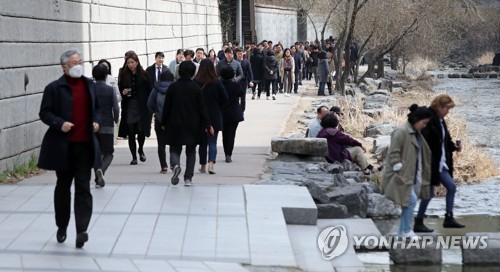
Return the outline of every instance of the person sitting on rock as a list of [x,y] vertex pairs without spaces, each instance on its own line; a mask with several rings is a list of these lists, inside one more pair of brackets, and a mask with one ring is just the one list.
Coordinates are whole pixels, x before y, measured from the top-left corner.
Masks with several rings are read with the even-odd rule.
[[311,138],[316,138],[318,134],[323,128],[321,125],[321,121],[323,117],[329,113],[329,109],[325,106],[321,106],[317,108],[317,116],[309,122],[309,125],[306,133],[306,137]]
[[348,160],[358,165],[363,171],[363,173],[369,175],[373,170],[373,166],[368,162],[364,153],[366,150],[360,142],[338,129],[339,120],[333,112],[328,112],[322,119],[320,124],[324,128],[318,133],[317,138],[326,138],[328,147],[328,155],[326,159],[330,164],[336,161],[341,162]]

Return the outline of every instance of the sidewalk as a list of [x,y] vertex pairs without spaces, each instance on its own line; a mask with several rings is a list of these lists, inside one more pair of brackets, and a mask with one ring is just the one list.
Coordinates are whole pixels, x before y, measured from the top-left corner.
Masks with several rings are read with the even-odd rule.
[[[120,140],[115,147],[115,158],[106,175],[106,187],[99,189],[92,188],[94,204],[92,219],[89,228],[89,240],[82,249],[75,249],[75,236],[73,215],[68,230],[66,243],[57,244],[55,234],[57,229],[54,222],[53,195],[55,176],[53,172],[30,178],[14,185],[0,185],[0,271],[175,271],[179,272],[312,271],[358,271],[364,267],[352,249],[334,262],[323,260],[317,246],[317,235],[320,229],[335,223],[328,220],[317,220],[317,208],[306,188],[302,187],[281,185],[254,185],[263,171],[263,165],[270,156],[270,139],[279,135],[287,118],[300,100],[298,94],[287,98],[279,93],[276,100],[252,100],[248,93],[245,120],[238,128],[233,163],[225,163],[220,135],[215,175],[201,174],[195,171],[194,187],[174,186],[170,184],[171,172],[160,175],[154,135],[147,140],[145,150],[147,161],[136,166],[129,165],[131,158],[126,141]],[[367,227],[367,222],[354,221],[343,223]]]

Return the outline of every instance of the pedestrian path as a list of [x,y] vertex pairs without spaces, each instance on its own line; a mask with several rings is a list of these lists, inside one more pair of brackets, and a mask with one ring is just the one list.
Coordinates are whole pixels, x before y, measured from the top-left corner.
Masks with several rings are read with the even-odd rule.
[[147,141],[146,149],[147,161],[136,166],[128,165],[131,159],[126,141],[120,141],[115,147],[115,158],[106,175],[107,185],[100,189],[92,188],[94,210],[89,230],[89,240],[82,249],[75,249],[75,236],[73,215],[69,225],[66,243],[57,243],[54,219],[53,196],[55,177],[53,171],[29,178],[15,185],[0,185],[0,271],[141,271],[212,272],[277,271],[316,271],[357,271],[364,268],[359,260],[347,266],[346,262],[357,260],[355,254],[351,252],[347,261],[334,263],[321,258],[317,245],[317,234],[326,223],[318,223],[316,206],[306,188],[294,186],[252,185],[265,170],[262,166],[270,156],[270,138],[279,135],[288,116],[299,101],[299,96],[285,97],[279,94],[277,100],[248,100],[245,121],[241,123],[238,129],[233,163],[224,163],[222,148],[220,144],[216,175],[195,173],[194,187],[174,186],[170,184],[171,173],[159,174],[160,167],[157,159],[154,135]]

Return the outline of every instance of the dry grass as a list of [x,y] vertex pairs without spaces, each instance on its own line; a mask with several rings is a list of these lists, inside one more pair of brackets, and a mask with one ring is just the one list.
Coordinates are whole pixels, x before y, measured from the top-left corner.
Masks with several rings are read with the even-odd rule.
[[[362,113],[363,101],[360,97],[354,98],[350,97],[342,98],[337,101],[339,107],[341,107],[346,115],[342,118],[342,124],[346,132],[358,138],[362,137],[365,127],[372,124],[386,123],[401,124],[407,121],[408,107],[413,103],[420,105],[429,105],[435,94],[431,92],[423,91],[411,91],[403,94],[392,94],[393,107],[384,109],[380,115],[372,119]],[[454,159],[455,170],[454,175],[455,180],[459,183],[478,183],[496,175],[498,175],[496,166],[491,155],[481,150],[479,146],[472,144],[467,135],[466,121],[464,120],[462,115],[456,114],[452,111],[446,118],[449,130],[453,139],[460,139],[462,142],[462,152],[455,152]],[[444,190],[438,190],[438,195],[442,195]],[[457,104],[461,102],[457,98],[453,98]]]
[[484,53],[479,57],[476,60],[477,64],[480,65],[488,65],[492,64],[494,56],[495,56],[494,52],[487,52],[485,53]]
[[430,69],[435,69],[439,66],[438,65],[435,61],[429,59],[417,57],[407,64],[406,69],[406,73],[407,77],[411,80],[416,80],[421,77],[427,75],[426,72]]

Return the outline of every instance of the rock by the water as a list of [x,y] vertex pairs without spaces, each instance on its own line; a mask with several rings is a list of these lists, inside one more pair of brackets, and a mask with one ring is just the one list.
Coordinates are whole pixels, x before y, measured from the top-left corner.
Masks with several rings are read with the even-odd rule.
[[329,204],[319,204],[317,205],[318,211],[318,219],[322,219],[341,218],[346,218],[350,217],[346,206],[339,204],[331,203]]
[[399,217],[400,213],[394,202],[388,199],[380,194],[374,193],[370,193],[366,195],[368,199],[367,213],[367,217],[376,219],[389,218],[394,218]]
[[367,190],[365,186],[361,184],[352,185],[341,187],[334,187],[331,192],[326,193],[329,199],[330,203],[334,203],[344,205],[347,207],[349,216],[354,216],[356,215],[362,218],[366,218],[367,210]]

